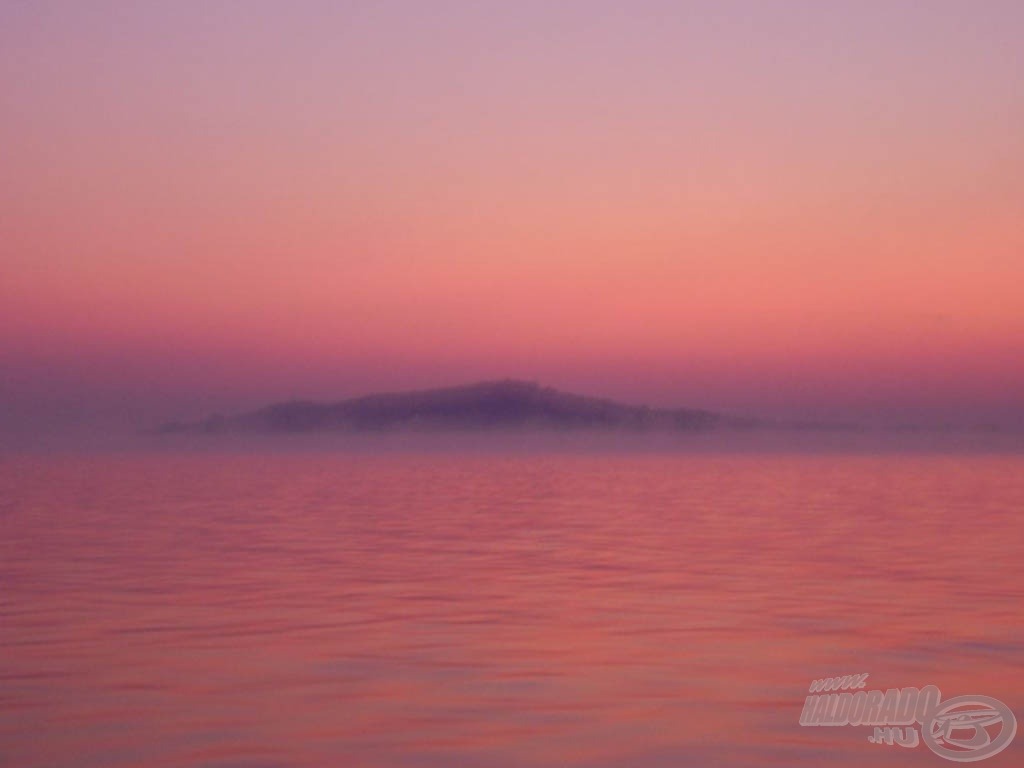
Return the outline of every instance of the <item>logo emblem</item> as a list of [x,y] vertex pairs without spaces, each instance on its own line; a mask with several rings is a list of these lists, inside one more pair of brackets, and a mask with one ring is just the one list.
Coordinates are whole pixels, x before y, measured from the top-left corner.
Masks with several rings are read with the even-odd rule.
[[1016,720],[1011,710],[999,700],[984,696],[965,695],[952,698],[942,702],[922,728],[922,740],[934,753],[948,760],[959,762],[973,762],[993,756],[1007,747],[1016,733]]

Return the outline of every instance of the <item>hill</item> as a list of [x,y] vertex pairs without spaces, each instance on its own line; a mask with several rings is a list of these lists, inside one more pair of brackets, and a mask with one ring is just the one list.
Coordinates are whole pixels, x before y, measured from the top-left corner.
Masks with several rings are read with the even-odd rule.
[[724,417],[708,411],[685,409],[660,409],[623,404],[612,400],[573,394],[526,381],[502,380],[445,388],[406,392],[374,394],[330,403],[292,401],[273,404],[258,410],[231,417],[215,416],[194,424],[169,423],[159,430],[164,433],[206,432],[304,433],[326,431],[437,430],[484,430],[517,428],[570,429],[587,428],[645,430],[649,429],[702,430],[723,425]]

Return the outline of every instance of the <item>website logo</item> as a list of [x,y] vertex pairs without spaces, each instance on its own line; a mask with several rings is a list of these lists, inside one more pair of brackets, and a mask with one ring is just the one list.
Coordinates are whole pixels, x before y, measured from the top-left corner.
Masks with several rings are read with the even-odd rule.
[[912,748],[923,742],[932,752],[945,759],[957,762],[974,762],[996,755],[1008,746],[1016,734],[1016,718],[1007,705],[997,699],[978,695],[959,696],[943,701],[937,686],[894,688],[883,690],[865,690],[868,673],[816,680],[811,683],[799,721],[801,726],[875,726],[867,741],[874,744]]

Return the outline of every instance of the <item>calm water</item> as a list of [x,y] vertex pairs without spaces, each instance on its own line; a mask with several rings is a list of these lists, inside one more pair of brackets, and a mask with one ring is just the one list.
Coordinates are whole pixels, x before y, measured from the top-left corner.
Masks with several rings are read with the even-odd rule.
[[[983,694],[999,698],[1024,717],[1024,456],[871,455],[495,455],[209,454],[0,460],[0,766],[29,766],[510,766],[953,766],[927,750],[869,745],[870,728],[801,728],[797,721],[812,678],[869,671],[869,688],[939,685],[944,695]],[[1024,765],[1024,735],[983,766]]]

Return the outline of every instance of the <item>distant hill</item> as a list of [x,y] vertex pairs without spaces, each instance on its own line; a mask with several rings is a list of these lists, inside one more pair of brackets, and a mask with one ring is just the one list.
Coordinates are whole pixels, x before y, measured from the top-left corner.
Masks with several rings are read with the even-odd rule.
[[503,380],[446,388],[398,393],[375,394],[329,403],[291,400],[232,417],[214,417],[192,424],[175,423],[164,425],[159,431],[163,433],[303,433],[337,431],[427,430],[482,430],[528,428],[556,429],[705,430],[721,426],[746,426],[709,411],[685,409],[660,409],[622,404],[614,401],[569,393],[525,381]]

